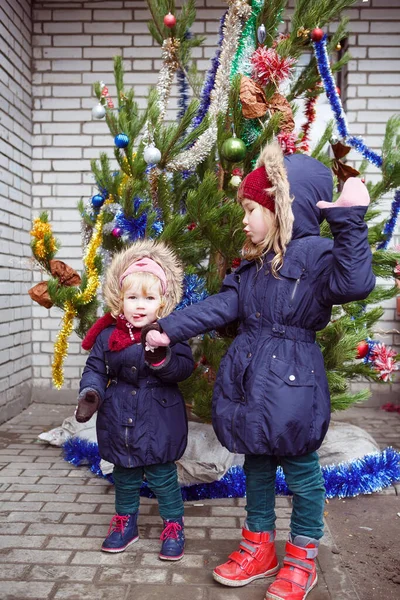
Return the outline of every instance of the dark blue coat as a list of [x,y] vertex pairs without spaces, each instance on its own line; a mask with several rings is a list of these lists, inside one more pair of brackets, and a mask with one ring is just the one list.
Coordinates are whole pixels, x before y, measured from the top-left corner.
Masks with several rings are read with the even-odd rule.
[[[374,289],[375,279],[371,269],[371,253],[367,238],[367,227],[363,218],[367,207],[331,208],[322,211],[315,206],[318,200],[332,200],[332,178],[329,170],[320,163],[304,155],[295,155],[286,162],[292,193],[295,197],[293,208],[295,219],[293,238],[288,247],[278,279],[272,276],[268,264],[273,255],[267,256],[261,269],[257,263],[244,261],[236,272],[226,277],[221,292],[159,321],[172,342],[188,339],[202,332],[223,326],[239,318],[239,333],[221,362],[213,393],[213,425],[220,442],[232,452],[245,454],[300,455],[314,451],[321,445],[330,421],[330,397],[321,350],[315,342],[315,332],[324,328],[330,320],[332,305],[365,298]],[[329,221],[335,241],[319,237],[319,225],[324,217]],[[304,182],[304,168],[309,174],[309,180]]]
[[111,326],[100,333],[89,356],[81,379],[80,390],[91,388],[97,391],[101,399],[97,417],[97,436],[100,456],[111,463],[126,467],[134,467],[155,464],[160,464],[180,459],[186,447],[188,430],[185,403],[176,383],[189,377],[193,371],[194,363],[188,343],[180,343],[171,346],[168,363],[156,369],[149,367],[144,360],[144,354],[141,344],[136,344],[118,352],[110,351],[108,347],[108,339],[115,327]]

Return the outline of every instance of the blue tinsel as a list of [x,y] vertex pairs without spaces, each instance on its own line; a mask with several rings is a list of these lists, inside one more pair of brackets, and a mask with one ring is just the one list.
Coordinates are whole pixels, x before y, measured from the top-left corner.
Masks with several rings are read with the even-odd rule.
[[193,129],[200,125],[207,113],[210,103],[210,96],[215,84],[215,79],[218,67],[219,67],[221,50],[223,39],[223,28],[227,12],[221,17],[220,21],[218,46],[215,55],[211,61],[211,65],[206,75],[200,97],[200,103],[196,117],[193,120],[192,125]]
[[180,310],[188,306],[196,303],[200,301],[205,299],[208,295],[205,286],[205,280],[197,275],[193,274],[185,274],[183,282],[183,296],[181,302],[177,306],[175,310]]
[[[388,446],[384,451],[366,455],[362,458],[336,465],[329,465],[321,468],[324,480],[327,498],[340,497],[352,497],[362,494],[368,494],[379,491],[400,480],[400,453]],[[242,467],[234,466],[218,481],[182,487],[182,496],[185,501],[190,501],[206,499],[245,497],[245,476]],[[97,444],[81,438],[72,437],[63,444],[64,459],[75,466],[88,465],[91,471],[98,476],[102,476]],[[282,469],[278,467],[275,492],[279,495],[292,495],[286,484]],[[141,489],[141,495],[147,497],[153,497],[152,492],[144,482]],[[113,480],[108,475],[106,479]]]
[[[178,84],[179,98],[178,103],[179,111],[177,115],[177,120],[180,121],[184,115],[188,107],[189,99],[189,87],[187,79],[184,70],[178,67],[177,74],[177,80]],[[186,31],[184,37],[186,39],[192,38],[192,35],[190,31]],[[187,67],[187,65],[184,66]]]
[[[124,235],[128,237],[130,241],[134,241],[141,239],[145,236],[148,216],[147,212],[143,211],[139,216],[128,217],[121,211],[115,215],[116,226],[122,231],[121,235]],[[161,219],[161,214],[159,210],[157,211],[157,219],[152,226],[154,237],[158,237],[163,230],[164,223]],[[140,197],[135,197],[133,201],[134,205],[134,213],[137,213],[143,201]]]
[[334,114],[337,128],[340,137],[344,139],[347,144],[352,147],[371,163],[380,168],[383,162],[382,157],[377,154],[365,145],[362,139],[354,136],[350,136],[348,126],[340,97],[336,89],[336,83],[330,68],[329,59],[326,46],[327,39],[326,34],[321,41],[315,42],[313,44],[319,72],[329,101]]
[[400,211],[400,188],[395,193],[394,199],[391,206],[391,211],[389,219],[386,221],[383,232],[385,236],[385,240],[376,245],[378,250],[387,248],[391,240],[396,224]]

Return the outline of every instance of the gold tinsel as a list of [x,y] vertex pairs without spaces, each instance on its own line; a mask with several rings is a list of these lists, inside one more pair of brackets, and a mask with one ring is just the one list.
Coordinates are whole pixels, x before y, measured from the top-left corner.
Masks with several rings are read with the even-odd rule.
[[97,218],[94,231],[88,245],[83,261],[87,276],[87,284],[84,290],[74,297],[73,301],[69,300],[64,303],[64,313],[61,330],[60,330],[54,345],[54,357],[52,365],[52,376],[54,385],[58,390],[62,387],[64,380],[63,364],[68,352],[68,339],[73,330],[73,323],[77,313],[76,306],[90,303],[95,296],[100,282],[100,277],[95,265],[95,258],[98,250],[102,242],[102,234],[104,219],[102,209]]
[[68,353],[68,339],[73,330],[73,324],[76,314],[76,310],[71,301],[67,301],[64,306],[65,313],[64,314],[62,327],[58,334],[54,347],[54,356],[52,366],[52,376],[54,385],[58,390],[62,387],[64,380],[63,363]]
[[[50,223],[43,221],[39,218],[34,219],[33,226],[30,234],[34,239],[32,246],[32,248],[35,258],[40,261],[49,260],[57,249],[57,243],[52,233],[52,229]],[[51,235],[48,238],[45,243],[45,237]]]

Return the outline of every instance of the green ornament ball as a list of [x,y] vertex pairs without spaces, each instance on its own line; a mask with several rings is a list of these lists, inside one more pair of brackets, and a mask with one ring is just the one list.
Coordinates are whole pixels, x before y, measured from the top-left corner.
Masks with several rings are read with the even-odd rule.
[[241,162],[245,158],[246,154],[246,146],[242,139],[235,137],[233,137],[226,140],[223,144],[221,150],[222,155],[227,161],[232,162]]

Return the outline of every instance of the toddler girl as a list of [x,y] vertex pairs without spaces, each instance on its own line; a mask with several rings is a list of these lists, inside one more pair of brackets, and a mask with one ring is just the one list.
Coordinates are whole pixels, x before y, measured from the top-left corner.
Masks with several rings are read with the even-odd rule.
[[116,256],[108,269],[103,290],[105,301],[111,312],[97,321],[89,331],[82,345],[86,349],[92,348],[82,375],[76,417],[79,422],[87,422],[97,409],[97,434],[100,457],[114,464],[115,500],[116,511],[101,549],[106,552],[121,552],[138,540],[138,526],[139,492],[144,474],[158,500],[160,514],[164,521],[160,558],[166,560],[178,560],[183,557],[184,547],[183,503],[175,462],[184,452],[187,442],[187,421],[185,405],[176,383],[191,376],[194,364],[190,348],[185,342],[161,348],[156,352],[143,352],[141,338],[147,327],[161,317],[169,314],[180,300],[182,292],[182,268],[172,251],[163,244],[150,241],[140,241]]

